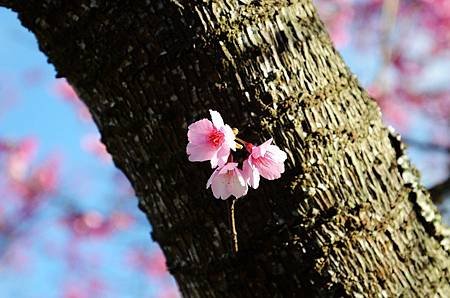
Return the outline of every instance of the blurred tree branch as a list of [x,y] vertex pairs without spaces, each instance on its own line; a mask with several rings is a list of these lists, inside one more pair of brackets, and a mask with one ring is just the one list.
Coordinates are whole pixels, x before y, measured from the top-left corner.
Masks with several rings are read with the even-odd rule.
[[[413,139],[407,138],[402,139],[409,145],[420,149],[427,150],[438,151],[449,154],[450,152],[450,147],[443,144],[438,144],[430,142],[421,141]],[[436,203],[440,203],[444,200],[445,196],[450,190],[450,175],[447,179],[429,188],[429,190],[432,200]]]
[[441,203],[445,199],[445,195],[449,193],[450,191],[450,175],[447,179],[435,185],[429,189],[430,194],[432,199],[435,203]]
[[404,142],[411,146],[413,146],[421,149],[428,150],[439,151],[445,153],[450,153],[450,147],[443,144],[439,144],[431,142],[421,141],[417,140],[406,137],[402,139],[404,140]]
[[399,4],[399,0],[384,0],[382,9],[381,24],[381,33],[380,40],[381,52],[383,55],[383,63],[382,67],[384,67],[390,63],[392,50],[391,43],[391,39],[392,33],[395,27]]
[[13,10],[18,7],[18,1],[10,0],[0,0],[0,6],[3,7],[11,9],[13,9]]
[[380,87],[383,91],[386,84],[384,84],[386,70],[390,64],[391,60],[392,52],[391,38],[393,30],[394,30],[397,17],[398,10],[399,4],[399,0],[384,0],[382,9],[380,35],[380,51],[382,55],[382,62],[377,72],[373,81],[373,85]]

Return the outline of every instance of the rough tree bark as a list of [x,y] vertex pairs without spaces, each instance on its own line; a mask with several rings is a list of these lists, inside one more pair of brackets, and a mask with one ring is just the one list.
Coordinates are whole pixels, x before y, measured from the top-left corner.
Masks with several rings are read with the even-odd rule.
[[[333,47],[310,0],[207,0],[201,1],[177,0],[118,1],[88,0],[60,1],[56,0],[28,1],[0,0],[2,4],[17,12],[23,24],[36,35],[41,49],[55,66],[59,77],[66,77],[89,108],[115,163],[129,178],[139,199],[139,206],[147,215],[153,227],[152,236],[161,246],[182,293],[188,297],[239,297],[320,296],[387,297],[402,296],[430,297],[450,295],[449,246],[448,233],[404,152],[402,142],[382,124],[378,107],[358,83]],[[207,163],[189,164],[185,153],[187,124],[206,116],[209,108],[219,110],[229,124],[240,129],[243,135],[256,142],[271,137],[288,153],[287,171],[279,181],[264,181],[261,187],[236,203],[240,250],[236,256],[231,253],[226,202],[215,200],[204,185],[211,171]]]

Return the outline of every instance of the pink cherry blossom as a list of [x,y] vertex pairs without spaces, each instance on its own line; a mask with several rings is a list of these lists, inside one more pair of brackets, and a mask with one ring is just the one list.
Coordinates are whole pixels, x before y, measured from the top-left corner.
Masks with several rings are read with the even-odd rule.
[[98,135],[96,134],[87,134],[82,138],[81,143],[81,147],[88,152],[92,153],[93,154],[104,162],[109,162],[113,161],[111,156],[107,151],[106,147],[101,141]]
[[249,158],[243,162],[243,173],[246,181],[251,187],[256,188],[259,186],[260,175],[269,180],[273,180],[281,177],[281,173],[285,171],[284,162],[287,158],[286,153],[281,150],[277,145],[271,145],[272,139],[271,139],[258,146],[254,146],[251,144],[247,144],[246,148],[250,153]]
[[138,248],[134,248],[128,252],[128,263],[133,267],[146,273],[150,278],[165,277],[168,275],[168,270],[167,266],[166,259],[161,249],[150,250],[146,249]]
[[209,179],[206,186],[207,188],[211,187],[215,198],[224,200],[232,195],[237,198],[241,197],[247,194],[248,188],[247,184],[242,174],[241,170],[237,168],[238,164],[236,163],[228,163],[221,167],[215,170]]
[[62,80],[56,80],[55,83],[54,89],[56,94],[60,96],[65,100],[69,101],[70,102],[78,102],[79,98],[75,91],[72,87],[65,79],[60,79]]
[[258,170],[249,160],[250,159],[246,159],[243,163],[243,174],[244,178],[248,184],[250,186],[255,189],[259,187],[260,175],[260,174]]
[[212,168],[219,166],[223,166],[227,161],[230,154],[230,149],[234,150],[236,149],[235,138],[233,131],[229,125],[224,124],[222,117],[218,112],[211,110],[210,111],[212,122],[207,119],[202,119],[192,124],[188,128],[188,139],[187,152],[190,161],[205,161],[210,160]]
[[55,94],[58,98],[62,99],[69,103],[73,105],[77,111],[77,115],[81,120],[90,122],[92,118],[89,111],[83,102],[82,102],[73,88],[65,79],[57,79],[55,83],[53,90]]

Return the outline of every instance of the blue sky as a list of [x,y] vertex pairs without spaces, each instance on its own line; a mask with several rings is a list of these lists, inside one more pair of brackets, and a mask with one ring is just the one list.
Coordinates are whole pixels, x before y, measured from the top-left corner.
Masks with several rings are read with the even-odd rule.
[[[98,133],[93,123],[80,121],[74,106],[60,98],[54,91],[55,73],[53,66],[47,63],[46,58],[38,49],[34,36],[21,26],[15,14],[0,7],[0,138],[12,140],[33,136],[39,140],[38,161],[55,154],[60,155],[62,159],[61,180],[61,192],[42,208],[38,217],[28,224],[24,224],[23,228],[33,235],[33,239],[25,237],[14,240],[11,245],[17,245],[27,261],[23,269],[9,266],[5,260],[12,256],[0,256],[0,292],[2,297],[61,297],[61,288],[68,282],[83,288],[83,282],[89,278],[106,280],[108,288],[101,297],[157,297],[165,283],[157,278],[153,280],[127,263],[127,254],[131,248],[140,248],[146,251],[156,250],[157,246],[150,240],[150,228],[143,214],[136,208],[137,202],[135,198],[123,199],[119,206],[111,204],[111,198],[118,196],[114,185],[120,175],[111,162],[104,162],[92,154],[83,150],[80,144],[85,135]],[[105,215],[117,210],[129,212],[139,221],[129,229],[104,240],[85,239],[79,243],[79,250],[82,257],[89,256],[96,261],[84,260],[79,269],[71,268],[65,258],[68,242],[68,232],[54,223],[62,211],[58,205],[61,201],[75,206],[82,211],[95,211]],[[37,82],[33,84],[26,77],[36,77]],[[80,175],[83,187],[79,188]],[[57,252],[49,252],[49,247]]]

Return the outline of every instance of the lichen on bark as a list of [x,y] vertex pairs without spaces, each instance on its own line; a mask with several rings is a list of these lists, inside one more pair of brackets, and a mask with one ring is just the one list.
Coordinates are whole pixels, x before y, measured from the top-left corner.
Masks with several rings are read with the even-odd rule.
[[[36,35],[41,49],[55,66],[59,76],[67,77],[87,105],[116,164],[129,178],[139,199],[139,206],[147,215],[153,227],[152,236],[164,250],[170,270],[177,280],[181,291],[187,297],[272,297],[291,296],[416,297],[448,296],[450,289],[449,235],[425,190],[420,186],[416,172],[406,159],[400,140],[383,125],[377,105],[360,86],[334,48],[310,0],[269,0],[257,1],[236,0],[174,1],[61,1],[19,1],[14,7],[23,24]],[[220,111],[229,123],[238,128],[255,143],[272,136],[276,144],[288,153],[287,170],[282,180],[264,183],[261,188],[236,202],[236,213],[239,232],[239,253],[232,255],[225,202],[214,200],[204,186],[210,170],[208,166],[190,165],[185,154],[187,124],[205,115],[210,107]]]

